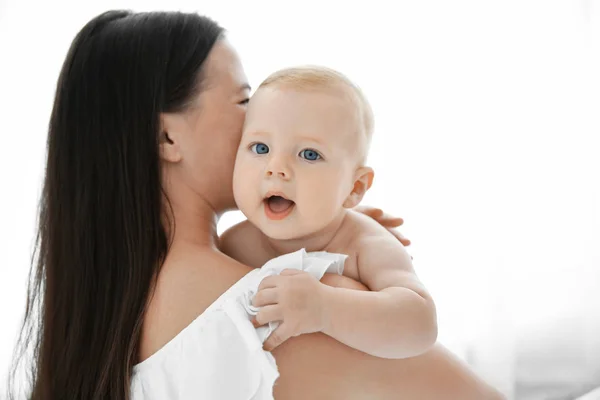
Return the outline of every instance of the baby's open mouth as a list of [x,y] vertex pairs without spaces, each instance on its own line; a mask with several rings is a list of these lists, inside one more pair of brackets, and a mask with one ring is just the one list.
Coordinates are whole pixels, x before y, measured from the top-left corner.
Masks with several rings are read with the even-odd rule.
[[278,220],[285,218],[293,209],[295,205],[293,201],[281,196],[277,195],[267,196],[264,201],[265,205],[265,213],[269,219]]

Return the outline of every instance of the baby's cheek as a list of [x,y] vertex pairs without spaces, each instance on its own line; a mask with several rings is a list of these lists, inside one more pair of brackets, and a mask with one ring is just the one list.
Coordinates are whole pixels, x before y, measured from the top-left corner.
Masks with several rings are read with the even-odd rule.
[[324,203],[326,208],[330,209],[339,206],[340,200],[340,196],[343,191],[342,186],[344,186],[342,180],[335,171],[324,171],[324,173],[315,181],[314,190],[318,192]]
[[339,210],[339,191],[336,184],[319,179],[314,181],[307,193],[304,197],[304,201],[306,205],[306,212],[303,213],[312,225],[319,226],[325,223],[325,225],[333,219]]
[[236,164],[233,175],[233,189],[234,195],[236,202],[239,201],[237,197],[241,193],[242,189],[243,181],[241,178],[241,174],[242,174],[240,167],[238,164]]
[[234,197],[238,206],[242,210],[250,205],[249,204],[256,195],[253,195],[252,188],[256,186],[255,178],[248,167],[240,163],[236,168],[234,175],[234,186],[233,184]]

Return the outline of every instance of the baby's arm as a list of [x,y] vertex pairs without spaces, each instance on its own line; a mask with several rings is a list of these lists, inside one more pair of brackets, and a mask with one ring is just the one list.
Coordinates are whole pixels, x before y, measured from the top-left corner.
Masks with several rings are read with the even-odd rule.
[[358,271],[362,282],[370,288],[373,292],[362,292],[340,288],[327,288],[325,300],[329,317],[323,332],[349,346],[373,355],[386,358],[403,358],[415,356],[425,352],[434,344],[437,338],[436,310],[433,300],[417,277],[412,266],[411,258],[400,243],[390,235],[374,235],[360,239],[358,245]]

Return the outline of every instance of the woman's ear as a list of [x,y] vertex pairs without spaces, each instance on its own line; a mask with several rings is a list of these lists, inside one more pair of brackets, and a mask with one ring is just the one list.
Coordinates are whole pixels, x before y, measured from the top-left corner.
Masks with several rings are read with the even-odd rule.
[[362,200],[365,194],[371,186],[373,181],[374,176],[374,172],[372,168],[368,167],[360,167],[355,174],[354,183],[352,191],[343,203],[343,207],[348,208],[353,208],[359,204]]
[[160,119],[161,129],[159,135],[160,156],[163,161],[174,163],[180,162],[182,158],[181,149],[181,128],[180,123],[176,120],[179,116],[171,114],[161,114]]

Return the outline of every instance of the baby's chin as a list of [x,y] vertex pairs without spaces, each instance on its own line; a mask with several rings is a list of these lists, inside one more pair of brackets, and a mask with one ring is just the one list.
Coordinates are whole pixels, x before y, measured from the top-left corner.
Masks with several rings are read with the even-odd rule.
[[298,229],[295,228],[293,224],[286,221],[271,221],[262,219],[259,223],[253,223],[263,234],[271,239],[276,240],[292,240],[299,239],[303,236],[299,234]]

